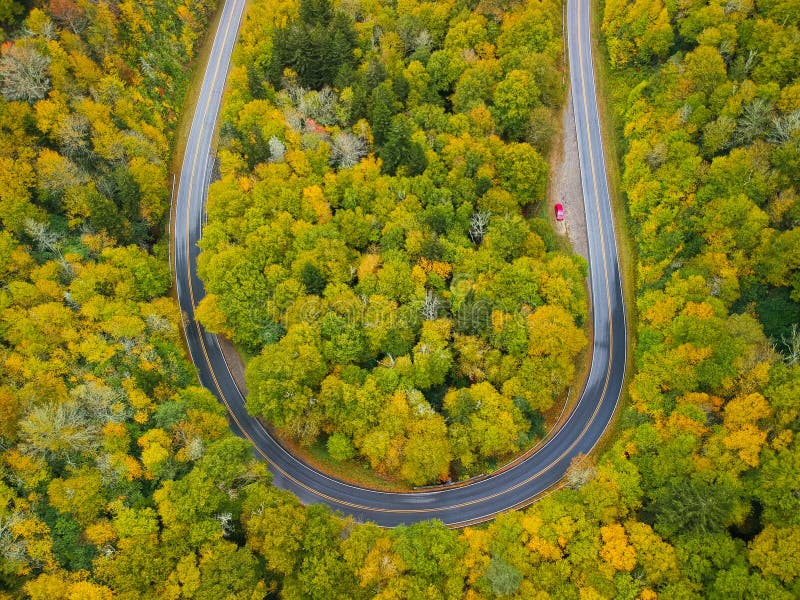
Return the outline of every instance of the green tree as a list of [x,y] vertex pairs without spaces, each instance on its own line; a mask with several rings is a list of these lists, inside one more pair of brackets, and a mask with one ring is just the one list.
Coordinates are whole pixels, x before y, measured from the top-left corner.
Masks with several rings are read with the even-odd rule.
[[511,596],[515,594],[519,588],[522,581],[522,575],[515,567],[498,556],[493,556],[485,572],[485,577],[491,591],[497,596]]
[[301,419],[307,410],[314,410],[312,400],[327,371],[327,366],[320,350],[319,333],[309,324],[298,324],[289,328],[286,335],[276,344],[266,349],[262,354],[251,361],[247,369],[248,407],[251,412],[262,415],[269,421],[279,427],[285,427],[295,420]]
[[533,147],[525,143],[513,143],[503,147],[497,159],[497,165],[498,173],[505,189],[515,196],[520,205],[524,205],[544,200],[548,168],[547,164]]
[[350,439],[342,433],[335,433],[328,438],[327,445],[327,449],[330,455],[335,459],[341,461],[346,461],[352,459],[355,455],[355,449]]
[[9,25],[13,23],[15,19],[23,13],[25,8],[24,5],[13,0],[3,0],[0,3],[0,22],[4,25]]
[[687,481],[669,484],[658,491],[652,507],[655,517],[655,528],[669,538],[681,532],[704,534],[718,532],[730,524],[735,506],[735,496],[729,487],[721,483],[711,484],[692,478]]
[[421,174],[427,166],[427,159],[423,147],[411,138],[414,131],[412,123],[403,115],[396,115],[392,120],[385,142],[380,151],[380,156],[383,161],[383,169],[386,173],[395,174],[401,169],[405,175],[412,176]]
[[469,467],[477,460],[503,456],[518,450],[525,439],[529,426],[519,409],[511,399],[503,396],[488,382],[481,382],[467,389],[449,392],[444,398],[444,407],[451,421],[450,432],[454,454],[465,467]]
[[494,93],[494,107],[493,114],[502,132],[508,139],[518,141],[525,136],[527,126],[533,110],[539,102],[540,94],[534,78],[527,72],[522,70],[512,70],[507,74],[505,79],[496,86]]

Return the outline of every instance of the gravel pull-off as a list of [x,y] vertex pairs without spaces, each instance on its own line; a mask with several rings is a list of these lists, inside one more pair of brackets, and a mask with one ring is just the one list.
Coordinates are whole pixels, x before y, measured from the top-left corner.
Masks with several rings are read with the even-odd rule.
[[[586,221],[580,174],[579,158],[573,106],[570,95],[568,95],[563,115],[561,143],[556,145],[551,154],[551,166],[548,199],[550,205],[548,213],[557,233],[568,236],[575,252],[588,260],[588,242],[586,230]],[[555,221],[553,205],[560,202],[564,206],[565,218],[561,223]]]
[[233,344],[227,339],[223,335],[218,336],[219,344],[226,362],[236,384],[243,396],[247,396],[247,390],[245,380],[245,367],[244,362]]

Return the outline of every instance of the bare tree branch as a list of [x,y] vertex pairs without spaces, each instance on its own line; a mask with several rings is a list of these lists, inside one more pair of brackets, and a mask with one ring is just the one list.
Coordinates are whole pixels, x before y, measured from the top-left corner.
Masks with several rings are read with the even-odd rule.
[[4,97],[10,101],[24,101],[33,102],[44,97],[51,88],[47,70],[51,60],[29,45],[14,45],[5,50],[0,61],[0,79],[2,83],[0,89]]

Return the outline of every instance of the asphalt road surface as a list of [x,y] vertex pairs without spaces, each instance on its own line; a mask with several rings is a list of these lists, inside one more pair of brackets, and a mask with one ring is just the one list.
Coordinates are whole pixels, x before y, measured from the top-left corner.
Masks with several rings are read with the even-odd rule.
[[216,336],[205,331],[194,319],[194,308],[204,296],[204,288],[195,270],[204,217],[204,205],[211,174],[214,133],[226,76],[246,0],[227,0],[223,11],[194,115],[175,201],[173,250],[178,298],[184,315],[185,337],[201,381],[226,406],[233,431],[254,443],[255,453],[268,462],[276,486],[293,491],[304,503],[324,503],[360,521],[370,521],[389,527],[437,518],[454,527],[488,520],[502,511],[526,506],[548,491],[559,485],[574,455],[591,452],[613,417],[624,379],[627,339],[623,298],[598,114],[591,49],[589,0],[568,0],[568,41],[572,96],[574,105],[589,242],[593,329],[594,335],[590,373],[580,399],[563,425],[534,454],[495,474],[465,485],[418,492],[381,492],[347,484],[319,472],[285,451],[246,410],[244,400],[228,369]]

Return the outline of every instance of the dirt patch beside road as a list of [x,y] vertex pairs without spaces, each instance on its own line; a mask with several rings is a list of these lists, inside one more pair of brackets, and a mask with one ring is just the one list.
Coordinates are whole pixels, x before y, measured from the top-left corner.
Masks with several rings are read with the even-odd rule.
[[[554,146],[550,159],[551,168],[548,190],[548,213],[557,233],[568,236],[574,251],[588,260],[588,244],[582,187],[581,183],[579,157],[573,107],[571,95],[567,95],[566,105],[563,112],[561,137]],[[564,206],[565,218],[563,222],[556,222],[553,210],[554,203],[560,203]]]
[[245,379],[245,366],[244,361],[232,342],[219,334],[218,339],[224,358],[236,384],[243,396],[247,395]]
[[[588,261],[588,241],[576,127],[571,92],[568,91],[562,115],[561,132],[556,138],[549,157],[550,171],[548,186],[548,217],[558,235],[567,237],[574,252]],[[576,373],[564,404],[559,408],[558,403],[547,415],[548,437],[554,433],[569,415],[579,399],[584,385],[587,379],[591,362],[591,348],[591,344],[575,359]],[[556,202],[564,206],[565,218],[560,222],[556,221],[553,206]],[[585,326],[586,335],[592,340],[591,321],[591,298],[589,298],[589,318]]]

